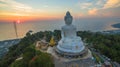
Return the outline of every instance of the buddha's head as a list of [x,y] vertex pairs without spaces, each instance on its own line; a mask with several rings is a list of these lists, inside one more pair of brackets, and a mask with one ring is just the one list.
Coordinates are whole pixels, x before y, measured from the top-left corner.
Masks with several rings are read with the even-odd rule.
[[73,17],[71,15],[69,11],[67,11],[65,18],[64,16],[65,24],[70,25],[72,24]]

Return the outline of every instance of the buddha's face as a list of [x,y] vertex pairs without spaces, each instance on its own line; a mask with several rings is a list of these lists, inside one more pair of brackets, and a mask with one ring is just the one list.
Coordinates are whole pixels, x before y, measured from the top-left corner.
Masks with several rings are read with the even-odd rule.
[[66,18],[65,23],[65,24],[70,25],[72,24],[72,19],[73,18],[70,17]]

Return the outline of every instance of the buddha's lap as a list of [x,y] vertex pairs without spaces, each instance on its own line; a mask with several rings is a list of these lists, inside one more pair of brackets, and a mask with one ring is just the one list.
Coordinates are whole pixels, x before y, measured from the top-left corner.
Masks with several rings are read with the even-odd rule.
[[67,38],[61,39],[62,41],[67,42],[72,42],[77,41],[81,41],[81,38],[80,37],[77,37],[73,38]]

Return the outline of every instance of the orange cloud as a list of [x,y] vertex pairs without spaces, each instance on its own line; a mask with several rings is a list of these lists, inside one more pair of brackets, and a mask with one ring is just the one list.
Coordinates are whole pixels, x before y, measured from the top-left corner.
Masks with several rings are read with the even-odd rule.
[[45,6],[47,8],[41,9],[37,8],[39,9],[34,9],[34,8],[26,4],[20,3],[14,0],[0,0],[0,1],[4,3],[0,3],[0,7],[5,8],[10,8],[6,10],[5,9],[1,9],[0,12],[0,20],[4,20],[11,21],[19,19],[24,20],[22,21],[31,20],[37,19],[41,20],[54,19],[61,18],[63,14],[60,13],[62,12],[58,12],[55,10],[51,10],[49,7],[49,9]]
[[103,8],[112,8],[120,6],[120,0],[108,0],[104,6]]
[[0,20],[8,21],[12,21],[20,19],[22,21],[33,20],[37,20],[35,19],[39,20],[43,20],[56,19],[61,19],[63,15],[64,14],[59,13],[61,14],[53,13],[51,13],[47,12],[49,13],[45,12],[40,12],[28,13],[24,14],[26,13],[21,13],[7,12],[1,12],[0,15]]
[[90,15],[97,15],[97,9],[95,8],[88,11],[89,16]]

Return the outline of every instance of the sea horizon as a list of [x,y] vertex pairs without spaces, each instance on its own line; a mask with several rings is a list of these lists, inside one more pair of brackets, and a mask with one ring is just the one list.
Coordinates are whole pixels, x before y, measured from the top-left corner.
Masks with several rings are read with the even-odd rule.
[[[61,25],[62,27],[65,23],[64,20],[60,20],[60,19],[58,20],[45,20],[43,21],[39,20],[29,21],[18,23],[16,24],[17,28],[18,38],[20,38],[24,37],[26,33],[30,30],[34,31],[33,32],[33,33],[41,31],[50,31],[57,30],[61,30]],[[106,19],[103,18],[99,19],[101,18],[96,19],[92,18],[86,19],[82,19],[83,18],[79,19],[74,19],[73,22],[73,26],[74,24],[77,28],[77,31],[88,31],[88,30],[93,32],[102,31],[112,30],[116,30],[119,28],[115,28],[111,26],[114,24],[120,23],[120,19],[114,18],[115,19],[110,19],[106,18],[108,19],[104,18]],[[0,34],[1,32],[0,37],[0,41],[3,40],[14,39],[16,38],[14,26],[12,22],[1,22],[0,20]]]

